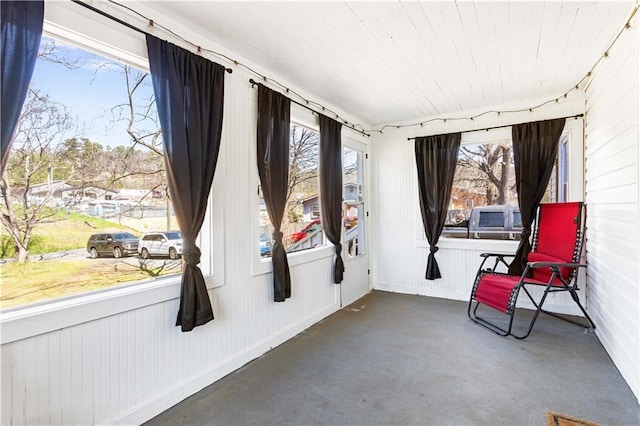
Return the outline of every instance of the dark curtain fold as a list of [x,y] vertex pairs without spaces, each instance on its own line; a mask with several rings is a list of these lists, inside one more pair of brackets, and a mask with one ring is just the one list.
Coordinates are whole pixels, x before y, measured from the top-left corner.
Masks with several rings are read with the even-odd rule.
[[509,268],[509,274],[521,275],[526,268],[527,258],[531,250],[530,240],[532,223],[535,217],[536,210],[544,195],[554,166],[557,153],[559,140],[565,124],[565,118],[527,123],[512,126],[512,137],[517,193],[523,228],[519,245],[514,259]]
[[438,250],[437,243],[442,232],[446,220],[460,144],[461,133],[449,134],[415,138],[415,155],[417,168],[421,211],[425,232],[430,248],[425,276],[426,280],[434,280],[442,277],[435,256]]
[[198,266],[201,253],[196,244],[196,238],[201,229],[213,180],[219,152],[223,118],[225,68],[202,57],[147,34],[147,46],[156,103],[163,134],[167,179],[177,222],[183,237],[183,271],[180,304],[176,324],[181,326],[182,331],[189,331],[214,319],[211,304],[203,275]]
[[44,1],[3,1],[0,4],[1,38],[0,54],[1,58],[1,77],[0,144],[1,148],[0,167],[0,176],[4,173],[7,163],[16,127],[29,86],[37,58],[42,33],[44,10]]
[[321,213],[323,227],[325,234],[331,243],[334,244],[336,257],[334,265],[334,283],[338,284],[343,281],[344,267],[342,256],[341,234],[342,228],[342,195],[343,190],[342,177],[342,156],[341,133],[342,124],[335,120],[320,114],[319,121],[320,137],[319,150],[319,161]]
[[272,249],[273,282],[274,288],[274,301],[281,302],[291,296],[291,281],[286,251],[283,244],[283,234],[280,229],[288,197],[289,162],[290,126],[290,99],[258,83],[257,160],[257,166],[263,195],[269,217],[274,230],[272,235],[274,243]]

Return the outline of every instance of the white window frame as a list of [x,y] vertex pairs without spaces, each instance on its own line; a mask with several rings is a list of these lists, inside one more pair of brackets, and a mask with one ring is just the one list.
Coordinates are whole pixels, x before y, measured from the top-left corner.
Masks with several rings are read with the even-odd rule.
[[[181,274],[151,280],[139,281],[70,296],[0,310],[1,344],[7,343],[124,312],[179,298],[181,287]],[[46,2],[43,34],[80,48],[147,71],[148,63],[145,37],[140,34],[71,2]],[[202,253],[200,266],[209,290],[224,285],[224,202],[224,178],[223,173],[216,173],[203,225],[197,241]],[[223,166],[225,162],[222,149],[217,166]],[[213,205],[216,209],[213,215]]]
[[[583,136],[583,117],[577,118],[567,118],[562,134],[569,133],[568,158],[568,201],[584,201],[584,179]],[[485,143],[494,143],[512,139],[512,130],[510,126],[493,129],[463,132],[461,138],[461,146]],[[466,239],[441,236],[438,243],[440,248],[462,248],[479,246],[488,247],[486,242],[490,242],[491,246],[508,250],[517,245],[518,241],[514,241],[483,239]],[[416,243],[418,247],[429,247],[424,231],[420,210],[416,209],[415,219]]]
[[[257,189],[260,183],[257,168],[257,154],[256,149],[251,149],[251,181],[256,191],[251,191],[250,196],[250,203],[251,213],[249,217],[251,221],[250,243],[251,259],[251,276],[267,274],[273,271],[272,261],[271,257],[262,258],[260,255],[259,238],[260,234],[259,219],[259,198]],[[323,245],[320,247],[312,248],[295,252],[287,253],[288,264],[290,268],[303,264],[320,260],[332,256],[334,253],[333,245],[328,243],[323,233]],[[292,103],[291,108],[291,124],[306,127],[319,133],[318,118],[309,110]],[[256,92],[255,104],[257,105],[257,94]],[[322,202],[321,197],[319,196],[320,205]]]

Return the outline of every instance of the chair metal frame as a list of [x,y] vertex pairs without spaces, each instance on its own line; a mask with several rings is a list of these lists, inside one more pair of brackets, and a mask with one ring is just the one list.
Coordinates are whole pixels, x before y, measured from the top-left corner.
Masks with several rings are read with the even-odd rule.
[[[482,262],[477,272],[467,310],[468,317],[474,322],[502,336],[512,336],[517,339],[523,339],[529,336],[540,313],[544,313],[591,330],[595,329],[595,325],[578,298],[578,268],[586,268],[587,264],[579,263],[582,253],[584,238],[585,216],[585,207],[583,203],[579,203],[577,222],[577,233],[571,262],[528,262],[526,268],[511,292],[505,314],[509,316],[508,327],[504,328],[497,324],[479,316],[477,312],[480,302],[474,299],[481,278],[487,274],[510,276],[501,272],[496,272],[496,268],[500,265],[509,266],[505,258],[514,258],[514,254],[486,253],[481,254]],[[588,323],[587,325],[546,310],[542,308],[548,294],[558,292],[569,292],[573,300],[579,307]],[[513,328],[516,311],[516,303],[521,289],[523,290],[536,309],[525,334],[519,335],[513,333]],[[528,278],[534,268],[547,268],[551,271],[550,280],[545,284]],[[536,215],[532,246],[532,252],[537,250],[539,234],[540,208],[539,206]],[[538,302],[527,289],[526,285],[545,286],[544,291]],[[571,271],[567,279],[563,278],[560,269],[569,267]],[[483,269],[489,259],[494,259],[493,266]]]

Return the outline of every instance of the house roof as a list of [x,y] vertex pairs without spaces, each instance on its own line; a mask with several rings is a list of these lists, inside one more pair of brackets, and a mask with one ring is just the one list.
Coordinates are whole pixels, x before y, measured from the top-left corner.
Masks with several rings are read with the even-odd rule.
[[69,191],[78,190],[82,189],[86,191],[89,190],[97,190],[102,191],[108,193],[116,194],[117,191],[101,187],[95,186],[87,186],[81,187],[73,186],[63,181],[53,181],[55,182],[31,185],[29,190],[31,193],[48,192],[50,188],[54,191]]

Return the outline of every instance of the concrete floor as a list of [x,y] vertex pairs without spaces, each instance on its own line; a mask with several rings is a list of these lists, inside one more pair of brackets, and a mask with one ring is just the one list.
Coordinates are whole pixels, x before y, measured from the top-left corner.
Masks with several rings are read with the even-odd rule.
[[148,425],[303,425],[320,424],[343,425],[388,424],[411,425],[546,425],[546,412],[551,411],[608,425],[640,425],[640,405],[594,334],[576,326],[546,315],[539,318],[531,336],[523,341],[501,337],[471,322],[466,315],[466,303],[439,299],[375,291],[151,420]]

